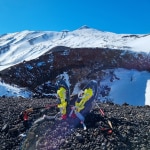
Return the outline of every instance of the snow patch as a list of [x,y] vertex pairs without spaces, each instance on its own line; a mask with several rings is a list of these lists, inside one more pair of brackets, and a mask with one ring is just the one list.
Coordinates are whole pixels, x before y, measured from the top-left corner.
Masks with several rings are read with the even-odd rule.
[[147,80],[146,88],[145,97],[145,105],[149,105],[150,107],[150,80]]
[[[112,82],[111,82],[109,77],[108,77],[102,81],[100,85],[108,85],[111,89],[109,94],[107,97],[103,97],[103,99],[110,99],[114,101],[114,103],[120,104],[127,103],[131,105],[142,106],[146,104],[150,104],[150,96],[148,92],[150,89],[150,73],[145,71],[139,72],[141,71],[133,70],[119,69],[115,69],[114,72],[115,76],[116,74],[117,79],[116,79]],[[145,94],[145,89],[146,91],[146,97]],[[102,98],[101,99],[102,101]]]
[[26,98],[27,98],[31,97],[32,93],[31,92],[26,90],[27,89],[21,88],[20,88],[14,85],[15,86],[12,86],[8,84],[0,82],[0,96],[13,97],[21,97],[19,96]]

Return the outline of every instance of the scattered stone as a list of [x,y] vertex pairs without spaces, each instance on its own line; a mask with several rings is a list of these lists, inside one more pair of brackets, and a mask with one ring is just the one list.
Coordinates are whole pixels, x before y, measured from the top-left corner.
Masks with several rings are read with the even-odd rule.
[[9,129],[9,127],[8,123],[3,126],[1,131],[7,133]]
[[[110,150],[123,149],[138,149],[145,150],[149,149],[150,143],[150,130],[149,126],[150,122],[150,113],[149,109],[150,107],[146,106],[136,107],[128,105],[121,106],[116,104],[112,105],[108,103],[101,103],[99,104],[109,118],[113,126],[113,129],[110,129],[108,122],[104,117],[99,114],[99,110],[94,108],[94,110],[89,113],[85,119],[85,123],[88,129],[84,131],[82,125],[75,126],[74,124],[70,124],[69,120],[55,120],[51,119],[38,120],[44,115],[52,116],[49,114],[56,114],[55,109],[46,111],[36,112],[30,115],[31,125],[28,129],[24,126],[22,121],[18,119],[19,113],[27,108],[32,107],[41,107],[50,103],[53,103],[51,99],[36,99],[29,100],[21,98],[17,99],[11,98],[0,98],[1,104],[1,109],[0,113],[1,119],[0,127],[1,131],[0,138],[1,143],[0,146],[0,150],[19,150],[17,149],[28,150],[36,149],[45,150],[67,150],[86,149],[101,150],[106,149]],[[8,106],[9,110],[15,110],[8,114]],[[102,129],[108,129],[103,133]],[[74,119],[70,122],[73,123]],[[34,124],[37,120],[38,121],[38,122]],[[108,132],[113,131],[110,133]]]

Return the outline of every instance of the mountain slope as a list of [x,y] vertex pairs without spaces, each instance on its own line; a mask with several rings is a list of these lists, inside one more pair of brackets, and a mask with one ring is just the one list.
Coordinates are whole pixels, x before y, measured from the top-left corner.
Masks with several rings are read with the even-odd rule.
[[[99,88],[101,89],[100,93],[100,99],[114,99],[114,102],[121,103],[126,102],[137,105],[149,104],[148,94],[143,93],[148,89],[148,85],[150,66],[149,43],[150,35],[146,35],[118,34],[99,31],[95,29],[92,29],[86,26],[84,26],[74,31],[65,30],[60,32],[48,31],[41,32],[29,31],[25,31],[11,34],[1,35],[0,40],[0,81],[5,84],[1,86],[9,84],[26,88],[32,92],[34,96],[42,97],[53,96],[51,94],[56,92],[54,86],[57,77],[65,72],[67,73],[69,78],[71,91],[74,91],[75,84],[79,82],[85,84],[89,80],[94,79],[101,83],[104,79],[104,86]],[[126,91],[121,89],[125,89],[128,84],[131,88],[134,84],[138,86],[138,90],[142,91],[142,98],[137,100],[137,103],[133,102],[135,98],[134,97],[130,98],[128,97],[130,94],[126,97],[120,99],[119,93]],[[133,78],[133,74],[137,75],[138,71],[140,76],[144,78],[143,82],[139,81],[142,79],[137,76],[136,77],[138,80],[132,84],[128,81]],[[126,71],[122,69],[117,76],[117,68],[124,68]],[[146,79],[143,75],[143,71],[146,71]],[[109,79],[112,84],[108,83],[107,76],[109,76]],[[114,78],[122,78],[116,82]],[[127,76],[121,77],[124,72]],[[3,96],[4,92],[0,95]],[[122,88],[118,87],[122,86]]]
[[[95,79],[100,83],[99,88],[100,90],[99,95],[99,99],[104,101],[111,99],[116,103],[121,104],[125,102],[134,105],[146,105],[150,104],[148,94],[146,94],[146,104],[145,101],[145,92],[147,80],[149,80],[150,76],[148,72],[150,69],[150,64],[149,57],[145,54],[141,54],[130,51],[106,49],[107,48],[71,48],[60,46],[52,49],[37,59],[21,63],[10,68],[1,71],[0,75],[3,81],[10,84],[16,84],[21,87],[25,87],[33,92],[34,97],[52,97],[56,90],[54,84],[58,76],[66,72],[68,76],[70,84],[70,89],[72,93],[77,83],[82,83],[86,84],[90,80]],[[137,91],[133,87],[137,86]],[[137,92],[142,95],[137,96]],[[119,68],[125,68],[123,69],[117,69]]]
[[75,48],[89,47],[94,48],[95,47],[103,48],[107,48],[123,50],[129,50],[149,53],[150,49],[150,35],[146,34],[138,34],[134,35],[130,34],[117,34],[109,32],[103,32],[95,29],[89,28],[84,26],[76,30],[72,31],[65,30],[60,32],[52,31],[43,31],[39,32],[31,31],[25,31],[14,33],[2,35],[0,37],[0,70],[2,70],[9,67],[24,61],[24,60],[28,61],[36,58],[42,55],[52,48],[58,46],[65,46]]

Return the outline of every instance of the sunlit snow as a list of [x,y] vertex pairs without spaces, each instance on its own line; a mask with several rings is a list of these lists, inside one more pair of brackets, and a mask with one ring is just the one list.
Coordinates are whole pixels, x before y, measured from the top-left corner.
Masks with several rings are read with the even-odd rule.
[[[90,28],[80,28],[73,31],[63,31],[59,32],[49,31],[38,32],[32,31],[25,31],[8,34],[2,35],[0,37],[0,71],[14,65],[24,61],[25,60],[31,60],[40,56],[52,48],[56,46],[65,46],[74,48],[81,47],[100,47],[116,49],[125,50],[129,50],[138,52],[142,52],[149,53],[150,51],[150,35],[146,34],[138,34],[134,35],[130,34],[117,34],[109,32],[105,32]],[[111,88],[109,98],[112,99],[115,103],[122,104],[125,102],[134,105],[150,105],[150,73],[146,72],[141,72],[134,70],[131,71],[123,69],[116,69],[115,72],[116,76],[121,79],[113,81],[115,82],[111,82],[107,79],[103,80],[100,84],[109,85]],[[29,97],[31,92],[27,92],[23,89],[20,89],[16,87],[0,82],[0,96],[6,95],[7,96],[18,96]],[[70,85],[69,80],[65,73],[65,77]],[[100,100],[105,99],[101,97]],[[77,86],[74,88],[78,89]],[[75,91],[72,92],[75,93]]]
[[[120,69],[115,69],[115,75],[116,75],[118,79],[116,79],[112,82],[108,79],[101,82],[101,85],[108,85],[112,88],[111,89],[109,96],[106,98],[110,97],[108,98],[112,100],[116,103],[119,104],[127,103],[133,105],[150,105],[150,94],[149,96],[150,90],[150,83],[148,82],[150,78],[150,73],[149,73],[145,71],[140,72],[135,70],[130,71],[132,70]],[[102,99],[104,99],[103,97]]]
[[27,90],[27,89],[17,87],[14,85],[15,86],[7,84],[2,82],[0,82],[0,96],[11,97],[19,97],[20,96],[24,98],[28,98],[31,97],[32,93],[28,91]]
[[128,34],[118,34],[109,32],[105,32],[90,28],[79,28],[79,29],[72,31],[63,31],[59,32],[53,31],[43,31],[39,32],[31,31],[24,31],[10,34],[2,35],[0,37],[0,71],[8,67],[19,63],[24,61],[25,60],[31,60],[36,58],[40,56],[52,48],[56,46],[65,46],[74,48],[81,47],[100,47],[116,49],[125,50],[129,50],[149,53],[150,51],[150,35],[146,34],[145,35],[141,34],[132,35]]
[[146,88],[145,97],[145,105],[150,105],[150,80],[147,80]]

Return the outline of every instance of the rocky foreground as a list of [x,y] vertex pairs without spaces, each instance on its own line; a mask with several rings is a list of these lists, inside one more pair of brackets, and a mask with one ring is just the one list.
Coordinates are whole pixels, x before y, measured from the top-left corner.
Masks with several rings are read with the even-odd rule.
[[[69,120],[51,119],[43,119],[43,114],[51,116],[55,115],[59,111],[55,108],[41,109],[35,109],[30,115],[28,124],[26,124],[21,120],[19,118],[20,113],[26,109],[31,107],[36,108],[42,107],[48,104],[53,104],[54,102],[49,99],[34,99],[12,98],[0,98],[0,104],[1,102],[0,111],[0,150],[132,150],[146,150],[150,149],[150,106],[130,106],[126,104],[122,105],[122,106],[111,103],[98,103],[99,107],[104,110],[105,114],[108,118],[101,116],[99,109],[96,105],[88,115],[87,113],[85,123],[88,129],[84,130],[81,124],[75,125],[73,119]],[[112,122],[113,129],[109,126],[108,121]]]

